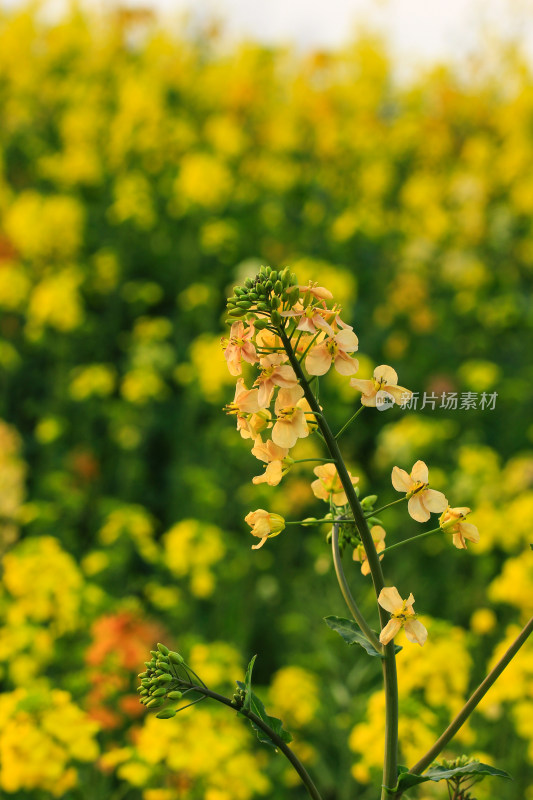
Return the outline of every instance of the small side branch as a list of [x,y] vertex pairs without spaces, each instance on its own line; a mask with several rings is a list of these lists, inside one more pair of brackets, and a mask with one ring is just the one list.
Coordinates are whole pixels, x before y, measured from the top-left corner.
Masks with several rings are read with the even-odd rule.
[[409,771],[416,774],[421,774],[435,759],[467,720],[481,700],[517,653],[533,631],[533,617],[532,617],[505,653],[474,692],[454,719],[440,737],[430,749]]

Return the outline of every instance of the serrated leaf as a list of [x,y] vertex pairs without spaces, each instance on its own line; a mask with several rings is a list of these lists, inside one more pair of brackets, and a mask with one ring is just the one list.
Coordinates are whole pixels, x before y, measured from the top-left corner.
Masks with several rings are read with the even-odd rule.
[[[345,618],[334,616],[328,616],[323,619],[329,627],[340,635],[348,645],[359,644],[370,656],[383,658],[383,654],[375,649],[374,647],[361,632],[359,628],[355,622]],[[395,644],[395,652],[398,652],[403,648]]]
[[502,770],[480,762],[472,762],[469,764],[454,768],[446,768],[442,766],[437,766],[430,769],[422,775],[410,773],[406,767],[398,767],[400,773],[397,787],[390,792],[393,794],[399,791],[405,791],[410,788],[424,782],[430,781],[437,782],[441,780],[447,780],[457,775],[478,774],[484,774],[507,779],[512,779],[508,773]]

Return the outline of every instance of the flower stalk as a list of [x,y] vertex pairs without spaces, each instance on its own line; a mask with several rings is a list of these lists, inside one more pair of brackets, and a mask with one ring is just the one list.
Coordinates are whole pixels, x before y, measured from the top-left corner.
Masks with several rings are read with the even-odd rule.
[[[317,416],[317,423],[331,457],[336,464],[338,473],[366,552],[372,578],[376,599],[385,585],[379,557],[363,510],[358,498],[346,467],[337,441],[324,416]],[[397,781],[398,719],[398,686],[394,643],[391,642],[384,647],[384,656],[382,660],[386,700],[386,720],[385,753],[383,776],[382,800],[387,797],[388,788],[395,786]],[[279,334],[292,367],[298,379],[310,408],[320,413],[320,409],[284,329],[280,326]],[[381,627],[384,628],[389,621],[387,612],[378,605]]]

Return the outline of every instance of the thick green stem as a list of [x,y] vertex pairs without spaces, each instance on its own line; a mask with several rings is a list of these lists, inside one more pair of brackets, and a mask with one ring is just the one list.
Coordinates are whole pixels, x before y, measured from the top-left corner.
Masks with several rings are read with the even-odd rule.
[[[338,474],[345,492],[367,556],[375,592],[377,599],[385,584],[380,562],[365,516],[346,467],[338,444],[324,416],[317,416],[317,423],[327,448],[336,465]],[[392,788],[397,782],[398,716],[398,697],[397,678],[394,643],[392,641],[384,647],[385,656],[382,660],[386,699],[386,722],[385,753],[383,779],[382,800],[387,797],[387,787]],[[311,409],[319,413],[320,409],[299,362],[283,329],[280,329],[280,336],[290,362],[304,392],[305,397]],[[385,627],[389,619],[388,613],[378,605],[381,627]]]
[[302,782],[305,786],[312,800],[322,800],[321,796],[304,766],[295,754],[283,740],[259,717],[251,711],[236,707],[230,699],[224,696],[210,690],[206,687],[202,686],[195,686],[191,684],[181,683],[180,687],[185,687],[191,690],[202,694],[223,704],[240,713],[251,721],[265,733],[266,733],[279,750],[283,753],[298,774]]
[[340,589],[346,603],[354,619],[357,623],[368,640],[377,652],[383,652],[383,647],[361,613],[351,593],[344,574],[339,546],[339,523],[336,521],[333,527],[332,542],[332,548],[334,565]]
[[[416,774],[421,774],[434,760],[465,723],[476,707],[522,646],[526,641],[533,630],[533,617],[532,617],[505,653],[474,692],[454,719],[431,748],[409,771]],[[402,796],[398,793],[397,797]]]

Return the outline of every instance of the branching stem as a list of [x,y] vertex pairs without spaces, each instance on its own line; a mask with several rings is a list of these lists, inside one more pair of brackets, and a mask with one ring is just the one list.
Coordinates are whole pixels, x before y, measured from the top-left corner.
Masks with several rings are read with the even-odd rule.
[[422,774],[439,754],[465,723],[476,707],[525,642],[533,631],[533,616],[524,627],[505,653],[474,692],[454,719],[435,743],[427,752],[409,771],[416,774]]
[[199,686],[189,685],[182,683],[181,685],[188,688],[229,707],[247,718],[263,731],[271,740],[275,745],[285,756],[298,774],[308,793],[312,800],[323,800],[309,774],[302,763],[282,738],[259,717],[251,711],[242,708],[238,708],[230,699],[224,696],[210,690],[204,686]]

